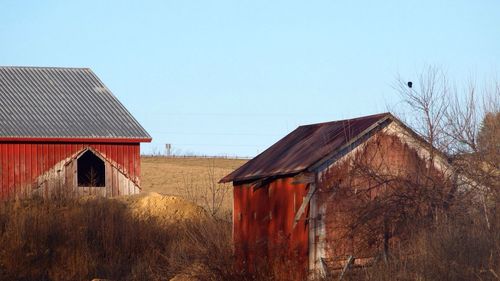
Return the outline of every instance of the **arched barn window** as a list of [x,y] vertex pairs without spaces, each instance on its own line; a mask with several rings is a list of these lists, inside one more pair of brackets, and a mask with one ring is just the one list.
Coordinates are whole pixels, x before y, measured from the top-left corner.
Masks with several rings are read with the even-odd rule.
[[103,160],[98,157],[92,152],[89,150],[82,155],[77,159],[77,168],[78,186],[83,187],[105,187],[105,164]]

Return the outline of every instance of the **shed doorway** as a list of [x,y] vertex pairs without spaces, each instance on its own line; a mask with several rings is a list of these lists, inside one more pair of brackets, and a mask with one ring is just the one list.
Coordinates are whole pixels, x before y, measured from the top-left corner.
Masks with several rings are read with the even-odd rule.
[[78,187],[105,187],[105,164],[103,160],[88,149],[87,151],[80,156],[77,160],[77,169]]

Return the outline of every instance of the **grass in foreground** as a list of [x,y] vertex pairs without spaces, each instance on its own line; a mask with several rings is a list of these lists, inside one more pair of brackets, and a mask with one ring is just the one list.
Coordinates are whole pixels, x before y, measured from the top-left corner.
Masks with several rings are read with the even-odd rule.
[[277,271],[265,264],[252,274],[245,273],[237,266],[233,252],[230,223],[215,219],[200,208],[179,198],[151,194],[116,199],[96,198],[49,200],[36,199],[32,200],[5,202],[0,204],[0,280],[91,280],[95,278],[114,280],[169,280],[175,277],[182,280],[290,280],[279,276],[283,272],[294,273],[290,270]]

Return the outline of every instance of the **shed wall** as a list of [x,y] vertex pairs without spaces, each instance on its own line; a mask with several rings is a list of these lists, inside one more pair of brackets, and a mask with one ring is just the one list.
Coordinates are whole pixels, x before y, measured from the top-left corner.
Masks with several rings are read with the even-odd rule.
[[[384,196],[389,190],[384,181],[390,182],[392,188],[407,188],[393,179],[405,179],[407,185],[419,182],[423,185],[425,180],[433,180],[434,183],[445,179],[447,171],[435,167],[443,167],[439,165],[432,166],[415,145],[409,145],[401,136],[391,133],[390,128],[373,136],[367,141],[339,160],[321,173],[316,204],[321,213],[322,237],[318,237],[319,252],[323,254],[322,258],[327,264],[327,270],[341,269],[348,257],[352,255],[357,258],[357,262],[361,263],[381,253],[380,245],[370,243],[381,237],[376,237],[381,233],[374,233],[362,228],[354,236],[348,232],[348,228],[358,207],[363,208],[365,200],[372,200],[378,196]],[[392,246],[399,241],[401,237],[391,237]],[[382,221],[373,221],[374,224],[383,225]],[[427,207],[422,205],[421,209]],[[403,231],[400,235],[404,235]]]
[[[116,171],[109,178],[109,187],[114,188],[111,193],[106,195],[120,195],[120,189],[117,183],[125,177],[138,187],[140,184],[140,147],[139,143],[45,143],[17,142],[0,142],[0,198],[4,199],[19,196],[27,196],[40,187],[42,181],[41,177],[50,173],[60,173],[63,165],[79,152],[86,148],[94,150],[100,154],[107,160],[106,168],[113,166]],[[113,169],[106,169],[112,173]],[[108,181],[108,175],[106,181]]]
[[278,178],[260,188],[255,188],[250,184],[235,184],[234,189],[233,228],[233,237],[235,244],[235,251],[241,265],[250,270],[266,259],[272,259],[283,257],[283,255],[290,256],[297,262],[295,270],[298,275],[307,273],[308,264],[308,232],[307,209],[296,227],[292,228],[295,215],[307,193],[308,184],[294,184],[292,177]]

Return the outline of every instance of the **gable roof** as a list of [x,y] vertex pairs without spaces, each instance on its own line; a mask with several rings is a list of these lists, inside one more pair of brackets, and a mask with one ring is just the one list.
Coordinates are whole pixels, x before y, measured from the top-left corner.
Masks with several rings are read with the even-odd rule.
[[367,134],[385,121],[393,122],[394,118],[390,113],[384,113],[351,119],[301,126],[296,129],[260,154],[220,180],[220,182],[255,180],[268,177],[294,174],[302,172],[313,166],[320,164],[334,152],[339,151],[345,146]]
[[130,113],[89,68],[19,67],[0,67],[0,139],[71,139],[75,138],[88,139],[116,139],[142,141],[150,141],[151,137]]

